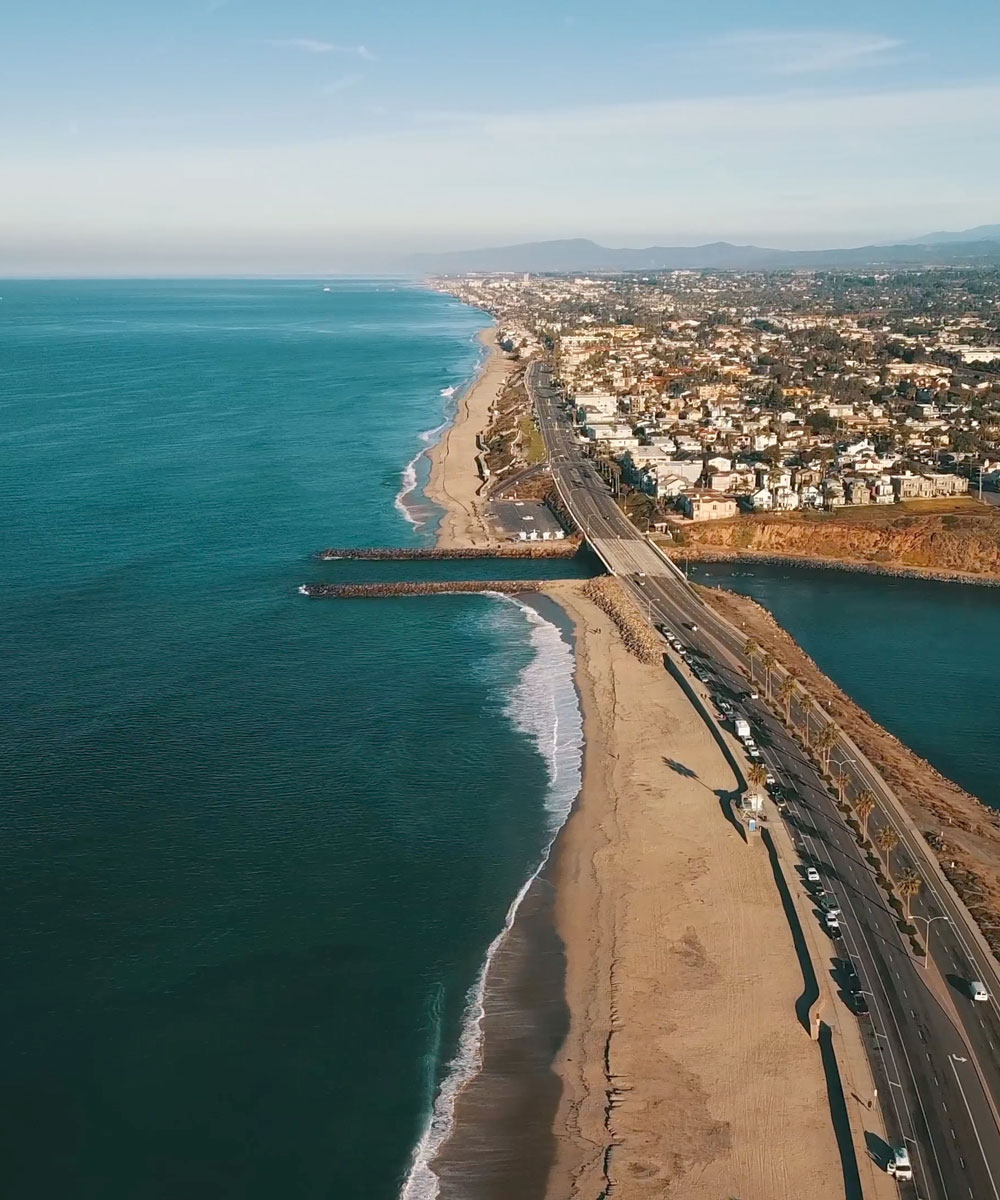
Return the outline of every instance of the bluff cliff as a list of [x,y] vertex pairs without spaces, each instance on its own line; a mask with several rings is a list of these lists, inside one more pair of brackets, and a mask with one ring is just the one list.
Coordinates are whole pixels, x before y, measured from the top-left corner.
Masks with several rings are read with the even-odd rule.
[[764,514],[683,526],[677,539],[692,558],[771,556],[865,565],[872,568],[952,572],[1000,579],[1000,510],[969,500],[962,504],[953,503],[944,512],[932,502],[921,511],[910,505],[871,509],[854,509],[825,513]]

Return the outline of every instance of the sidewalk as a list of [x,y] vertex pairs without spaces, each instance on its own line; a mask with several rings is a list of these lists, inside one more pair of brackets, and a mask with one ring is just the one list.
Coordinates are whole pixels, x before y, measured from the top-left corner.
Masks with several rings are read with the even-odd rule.
[[784,822],[773,803],[767,802],[767,823],[781,871],[797,912],[819,988],[819,996],[812,1009],[832,1031],[835,1056],[841,1076],[863,1193],[867,1200],[899,1200],[898,1187],[892,1178],[878,1168],[869,1155],[865,1137],[865,1132],[873,1132],[885,1142],[889,1141],[878,1102],[869,1109],[866,1102],[875,1095],[875,1086],[857,1020],[838,996],[830,975],[831,945],[818,926],[813,910],[813,901],[804,888],[796,866],[801,861]]

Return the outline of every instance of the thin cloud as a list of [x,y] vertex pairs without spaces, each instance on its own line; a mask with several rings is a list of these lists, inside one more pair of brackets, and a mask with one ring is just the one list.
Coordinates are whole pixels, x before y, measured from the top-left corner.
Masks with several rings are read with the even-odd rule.
[[746,31],[734,33],[715,40],[714,48],[737,52],[748,64],[768,74],[787,75],[849,71],[887,66],[901,60],[900,50],[903,44],[899,39],[873,34],[813,30],[809,31]]
[[264,43],[274,48],[295,50],[312,54],[339,54],[357,57],[367,61],[374,61],[375,55],[364,45],[348,45],[311,38],[295,37],[279,39],[266,39]]
[[321,96],[332,96],[357,85],[361,80],[361,76],[356,74],[349,74],[333,80],[322,86],[319,90]]

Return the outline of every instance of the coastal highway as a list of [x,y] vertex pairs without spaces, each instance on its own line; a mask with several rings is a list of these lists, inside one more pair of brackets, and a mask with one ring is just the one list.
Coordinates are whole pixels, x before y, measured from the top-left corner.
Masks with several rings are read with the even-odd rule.
[[[712,675],[712,691],[738,700],[752,724],[766,761],[790,797],[785,817],[805,865],[815,865],[843,912],[843,938],[831,941],[830,970],[838,987],[848,982],[840,962],[851,961],[871,1011],[860,1019],[887,1131],[894,1142],[908,1145],[914,1171],[913,1184],[900,1184],[902,1194],[932,1200],[1000,1200],[1000,1138],[996,1099],[1000,1094],[1000,1029],[994,1004],[975,1004],[951,985],[948,975],[989,980],[995,976],[967,914],[945,891],[915,833],[896,814],[885,783],[852,744],[842,738],[831,754],[844,774],[849,796],[868,786],[880,799],[879,811],[900,835],[900,847],[927,882],[913,914],[940,916],[931,929],[933,963],[928,971],[913,957],[871,869],[820,774],[781,721],[763,702],[748,700],[744,635],[707,606],[672,563],[651,546],[625,517],[591,461],[581,454],[569,416],[562,410],[545,363],[535,362],[525,372],[557,489],[584,536],[652,622],[670,626]],[[885,1150],[873,1142],[871,1151],[876,1160]]]

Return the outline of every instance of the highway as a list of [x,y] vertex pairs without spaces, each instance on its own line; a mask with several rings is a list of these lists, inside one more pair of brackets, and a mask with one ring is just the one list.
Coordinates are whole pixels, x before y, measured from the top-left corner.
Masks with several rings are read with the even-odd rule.
[[[870,1012],[859,1019],[889,1139],[910,1149],[914,1182],[900,1184],[901,1195],[929,1200],[1000,1200],[1000,1008],[996,1005],[1000,984],[996,964],[964,908],[953,898],[926,846],[897,807],[888,786],[848,738],[841,736],[830,754],[844,775],[846,797],[871,788],[880,803],[869,825],[870,837],[883,822],[892,825],[900,840],[891,865],[897,875],[904,865],[918,871],[925,883],[912,908],[923,942],[930,917],[932,961],[926,971],[897,927],[897,919],[827,785],[782,721],[762,701],[749,698],[745,636],[706,605],[673,564],[652,547],[624,515],[591,462],[581,453],[569,415],[562,410],[545,363],[534,362],[526,375],[557,489],[580,530],[653,624],[664,624],[678,636],[707,675],[713,696],[739,706],[749,719],[766,762],[788,799],[783,816],[805,865],[816,865],[824,888],[842,908],[843,937],[831,941],[829,969],[846,1003],[856,1007],[847,970],[854,967]],[[990,1004],[974,1003],[956,982],[983,979],[991,993]]]

